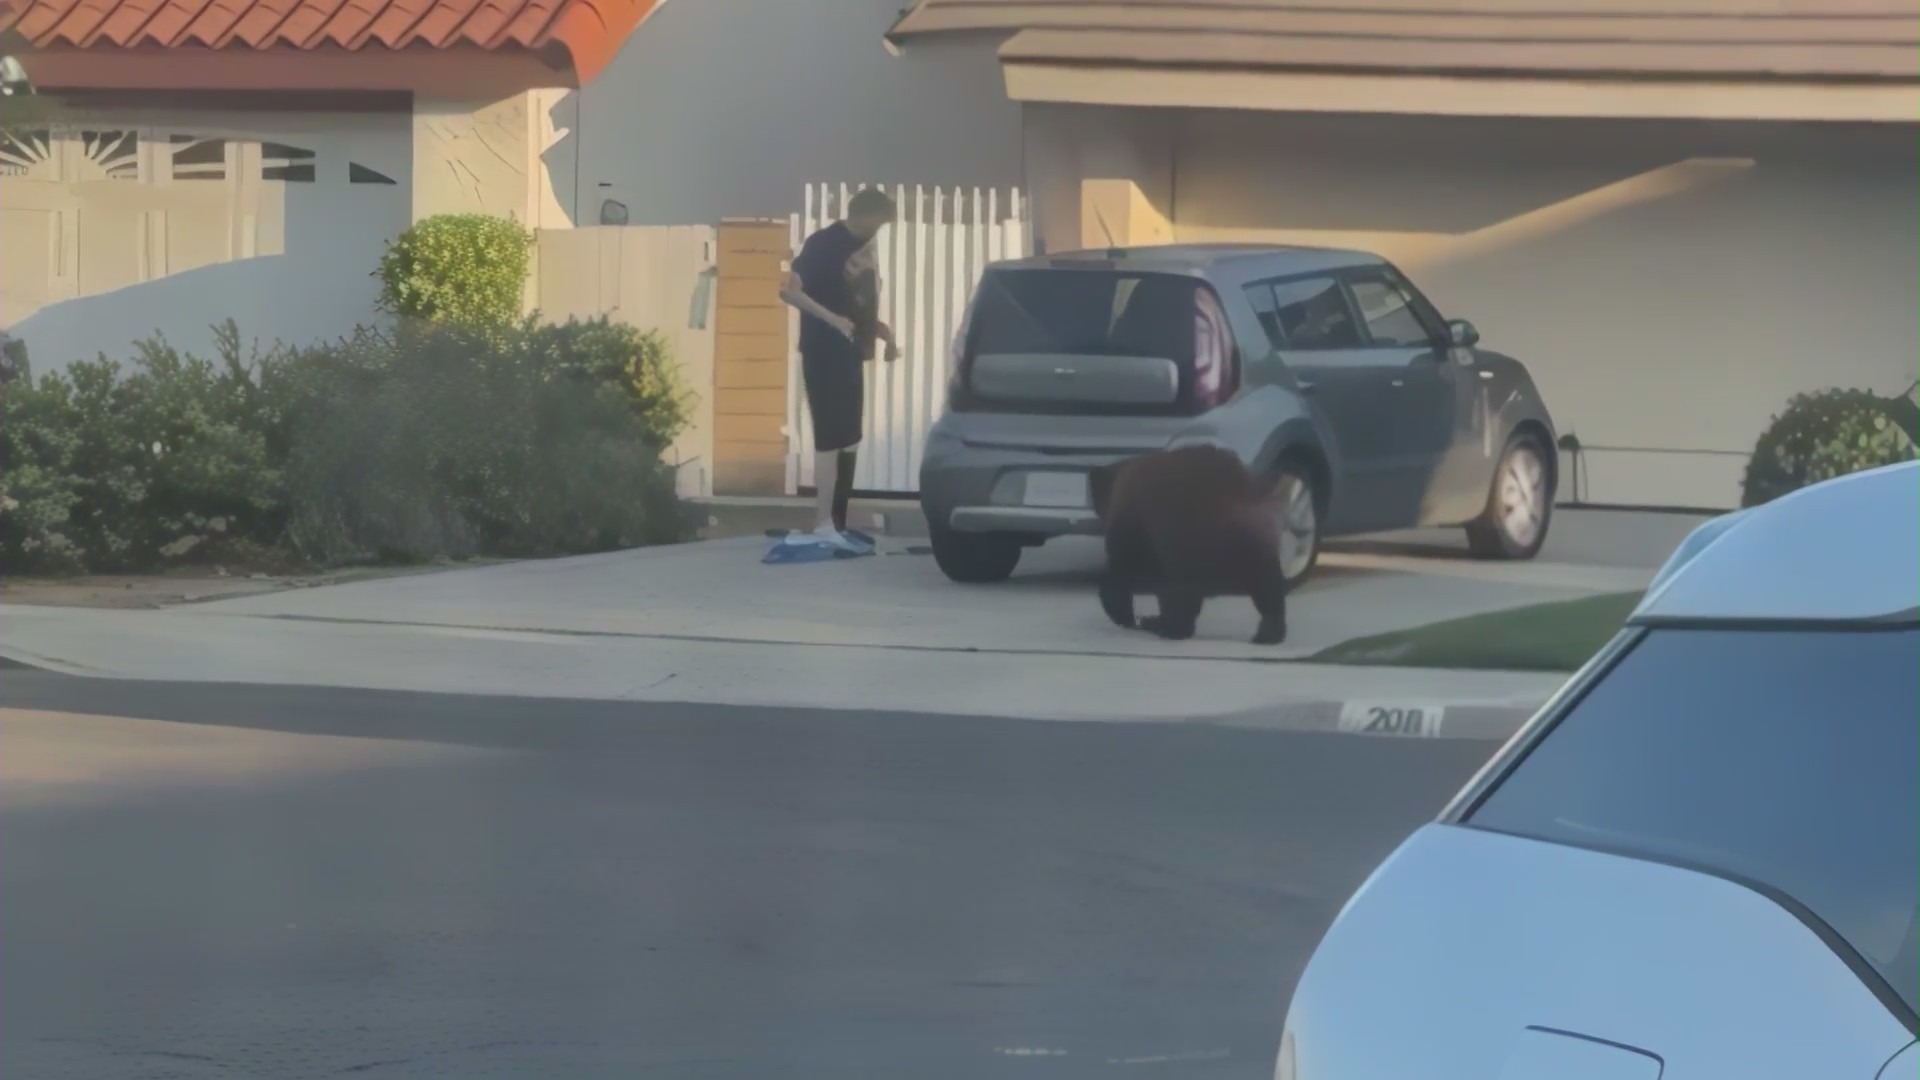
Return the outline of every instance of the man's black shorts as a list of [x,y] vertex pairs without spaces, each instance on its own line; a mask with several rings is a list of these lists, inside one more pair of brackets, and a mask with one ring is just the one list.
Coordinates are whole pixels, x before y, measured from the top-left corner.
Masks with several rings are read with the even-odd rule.
[[851,343],[844,348],[802,351],[803,377],[816,451],[833,451],[851,448],[863,440],[864,367]]

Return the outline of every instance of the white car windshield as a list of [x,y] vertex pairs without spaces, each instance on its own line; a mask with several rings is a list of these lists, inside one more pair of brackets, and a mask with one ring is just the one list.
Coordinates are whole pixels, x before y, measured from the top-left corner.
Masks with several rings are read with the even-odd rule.
[[1840,937],[1911,1011],[1917,1007],[1916,911],[1920,903],[1920,740],[1920,629],[1657,629],[1648,633],[1473,811],[1469,824],[1564,843],[1605,849],[1689,866],[1759,888],[1811,915]]

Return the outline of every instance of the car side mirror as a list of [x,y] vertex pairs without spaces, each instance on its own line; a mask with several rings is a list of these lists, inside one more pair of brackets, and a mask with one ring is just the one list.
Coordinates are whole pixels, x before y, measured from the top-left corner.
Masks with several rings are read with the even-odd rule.
[[1480,341],[1480,334],[1470,321],[1463,319],[1448,320],[1449,345],[1456,347],[1472,347]]

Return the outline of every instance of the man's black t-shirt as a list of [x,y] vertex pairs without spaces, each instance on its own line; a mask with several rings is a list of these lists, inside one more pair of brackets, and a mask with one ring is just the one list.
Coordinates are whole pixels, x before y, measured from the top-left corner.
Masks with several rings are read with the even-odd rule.
[[[870,259],[863,257],[866,244],[842,222],[835,222],[809,236],[791,265],[807,296],[828,310],[851,320],[855,324],[856,340],[870,344],[877,313],[877,288]],[[800,347],[803,354],[818,355],[845,354],[865,355],[864,351],[832,327],[803,312],[800,330]]]

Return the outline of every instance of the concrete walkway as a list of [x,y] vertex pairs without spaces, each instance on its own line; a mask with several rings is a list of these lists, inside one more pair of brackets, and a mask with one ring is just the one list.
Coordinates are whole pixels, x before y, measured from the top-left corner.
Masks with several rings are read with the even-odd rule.
[[1560,684],[1556,675],[1402,670],[1285,663],[1347,639],[1454,616],[1643,585],[1645,570],[1337,555],[1292,601],[1290,642],[1277,650],[1249,645],[1255,617],[1245,601],[1217,601],[1207,609],[1200,640],[1174,644],[1110,626],[1092,595],[1099,550],[1092,543],[1064,543],[1037,551],[1013,582],[978,589],[951,585],[925,555],[895,554],[828,564],[762,566],[766,541],[745,538],[573,559],[511,564],[137,612],[0,606],[0,655],[59,671],[135,679],[287,684],[519,696],[774,705],[978,714],[1060,720],[1212,720],[1296,729],[1337,728],[1343,705],[1383,701],[1456,710],[1449,734],[1499,738]]

